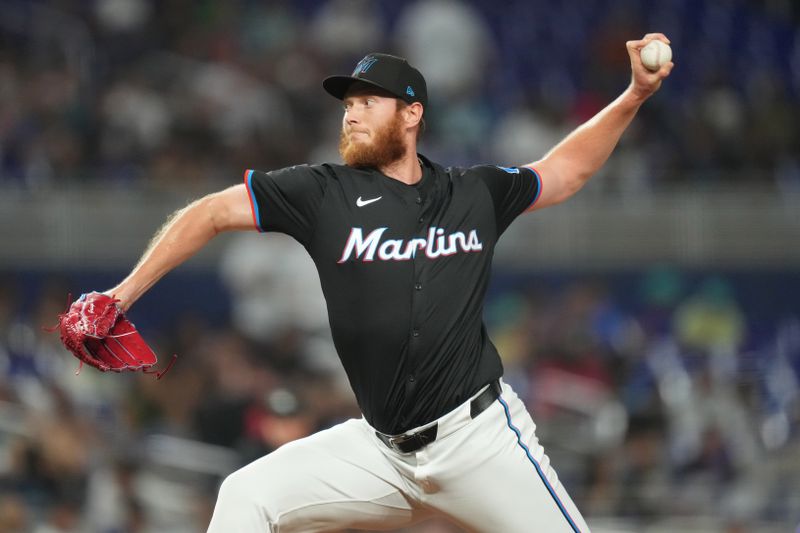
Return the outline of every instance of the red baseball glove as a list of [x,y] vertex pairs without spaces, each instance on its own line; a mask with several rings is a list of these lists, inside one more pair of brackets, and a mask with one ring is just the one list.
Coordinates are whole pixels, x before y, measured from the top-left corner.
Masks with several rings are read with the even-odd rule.
[[96,291],[83,295],[69,306],[66,312],[60,314],[58,327],[62,344],[80,360],[79,373],[84,363],[88,364],[104,372],[142,371],[146,373],[155,373],[158,380],[170,369],[176,359],[175,355],[164,370],[156,371],[153,367],[157,362],[157,356],[144,340],[135,327],[116,304],[119,300]]

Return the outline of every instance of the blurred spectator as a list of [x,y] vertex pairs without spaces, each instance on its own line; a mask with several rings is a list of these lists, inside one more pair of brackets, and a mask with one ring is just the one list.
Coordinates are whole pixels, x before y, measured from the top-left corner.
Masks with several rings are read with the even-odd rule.
[[629,428],[620,468],[621,490],[616,511],[621,516],[632,517],[645,523],[652,523],[665,512],[664,502],[672,492],[669,483],[669,471],[666,465],[666,451],[664,447],[664,426],[657,412],[632,418]]
[[418,0],[407,7],[401,15],[394,32],[398,50],[425,75],[429,93],[435,101],[440,101],[446,106],[466,92],[476,91],[481,88],[489,62],[493,55],[492,42],[488,27],[477,11],[468,4],[451,0]]
[[640,323],[646,335],[657,338],[672,334],[672,318],[676,307],[684,296],[684,275],[676,269],[664,266],[657,266],[644,273],[639,282],[637,312]]
[[731,354],[740,347],[746,336],[746,324],[742,313],[734,298],[730,285],[720,278],[711,278],[703,281],[697,292],[676,309],[675,320],[675,336],[689,349],[700,350],[704,353],[709,354],[721,351]]
[[[220,267],[222,277],[233,298],[233,319],[235,327],[249,339],[264,344],[282,338],[289,341],[288,331],[296,331],[299,336],[293,337],[302,344],[291,356],[298,359],[291,364],[329,373],[338,377],[343,389],[350,390],[330,335],[326,305],[315,266],[303,248],[288,236],[279,234],[263,235],[254,232],[236,235],[230,241]],[[274,355],[281,350],[273,350]]]
[[309,435],[315,430],[315,421],[303,404],[298,394],[289,389],[281,387],[273,390],[249,406],[245,415],[245,433],[250,443],[247,456],[252,460],[275,450],[284,444]]
[[333,65],[348,64],[354,56],[362,56],[377,49],[384,40],[385,29],[380,14],[375,4],[367,0],[327,0],[318,10],[311,25],[311,39],[321,52],[329,56]]
[[499,119],[493,138],[493,150],[501,162],[508,164],[525,164],[540,159],[568,133],[562,125],[554,122],[554,118],[549,114],[526,108],[512,108]]
[[431,124],[436,137],[427,144],[442,158],[463,162],[475,162],[488,156],[487,133],[492,127],[492,111],[490,102],[486,101],[484,91],[487,81],[486,73],[495,54],[489,28],[477,10],[467,3],[450,0],[419,0],[405,8],[396,24],[394,39],[396,49],[424,74],[432,102],[426,111],[426,124]]
[[12,494],[2,494],[0,497],[0,531],[11,533],[20,533],[28,530],[29,518],[26,506],[19,496]]
[[251,339],[262,341],[273,338],[276,333],[289,327],[298,327],[310,333],[328,330],[328,321],[324,298],[315,266],[303,247],[285,234],[263,235],[252,232],[235,235],[230,239],[220,267],[223,279],[234,298],[233,319],[237,328]]
[[53,503],[47,512],[47,517],[46,522],[39,524],[33,529],[33,533],[80,533],[83,529],[81,522],[81,513],[80,508],[74,500],[67,499]]

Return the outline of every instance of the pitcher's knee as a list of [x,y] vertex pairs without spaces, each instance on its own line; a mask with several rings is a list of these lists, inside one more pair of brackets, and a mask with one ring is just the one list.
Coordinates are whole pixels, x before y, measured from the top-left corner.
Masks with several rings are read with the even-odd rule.
[[225,524],[236,522],[237,528],[219,529],[220,533],[258,532],[271,531],[278,528],[279,523],[284,520],[286,513],[306,503],[309,497],[309,477],[298,473],[302,460],[285,455],[296,448],[288,445],[247,465],[227,476],[220,486],[214,513],[226,517]]
[[248,490],[246,478],[242,475],[241,470],[238,470],[225,477],[219,488],[218,500],[235,500],[240,499],[241,496],[246,495]]
[[227,515],[237,515],[242,518],[247,517],[248,522],[257,521],[266,528],[272,521],[272,502],[268,498],[269,491],[264,490],[263,486],[266,480],[259,480],[244,468],[236,471],[226,477],[220,486],[214,513],[218,512]]
[[266,482],[255,477],[246,467],[231,474],[222,481],[210,525],[208,529],[208,533],[242,533],[261,532],[266,533],[274,530],[273,514],[270,509],[270,503],[259,486]]

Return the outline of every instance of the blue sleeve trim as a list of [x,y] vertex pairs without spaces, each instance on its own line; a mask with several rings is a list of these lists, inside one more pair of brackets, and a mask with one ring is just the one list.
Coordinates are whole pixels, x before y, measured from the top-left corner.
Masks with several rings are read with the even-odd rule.
[[532,171],[537,181],[537,190],[535,195],[533,199],[526,209],[526,211],[531,209],[536,203],[541,196],[542,186],[542,181],[540,176],[538,172],[532,167],[527,167],[526,165],[525,169],[526,168]]
[[254,225],[259,232],[264,232],[262,226],[258,203],[255,196],[252,186],[252,176],[254,171],[252,169],[245,171],[245,177],[244,181],[247,188],[251,206],[251,210],[253,215]]

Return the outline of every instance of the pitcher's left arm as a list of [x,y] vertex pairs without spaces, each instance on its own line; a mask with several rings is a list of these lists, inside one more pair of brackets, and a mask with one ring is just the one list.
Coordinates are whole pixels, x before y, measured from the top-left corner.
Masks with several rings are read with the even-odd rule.
[[576,193],[606,161],[617,144],[622,134],[630,123],[645,100],[658,90],[662,82],[670,73],[674,65],[670,60],[654,73],[643,66],[640,56],[641,49],[654,38],[670,43],[662,33],[650,33],[640,40],[628,41],[626,45],[630,59],[632,71],[631,83],[619,97],[589,120],[574,130],[541,159],[526,165],[535,169],[541,179],[541,191],[538,199],[528,210],[534,210],[560,203]]

